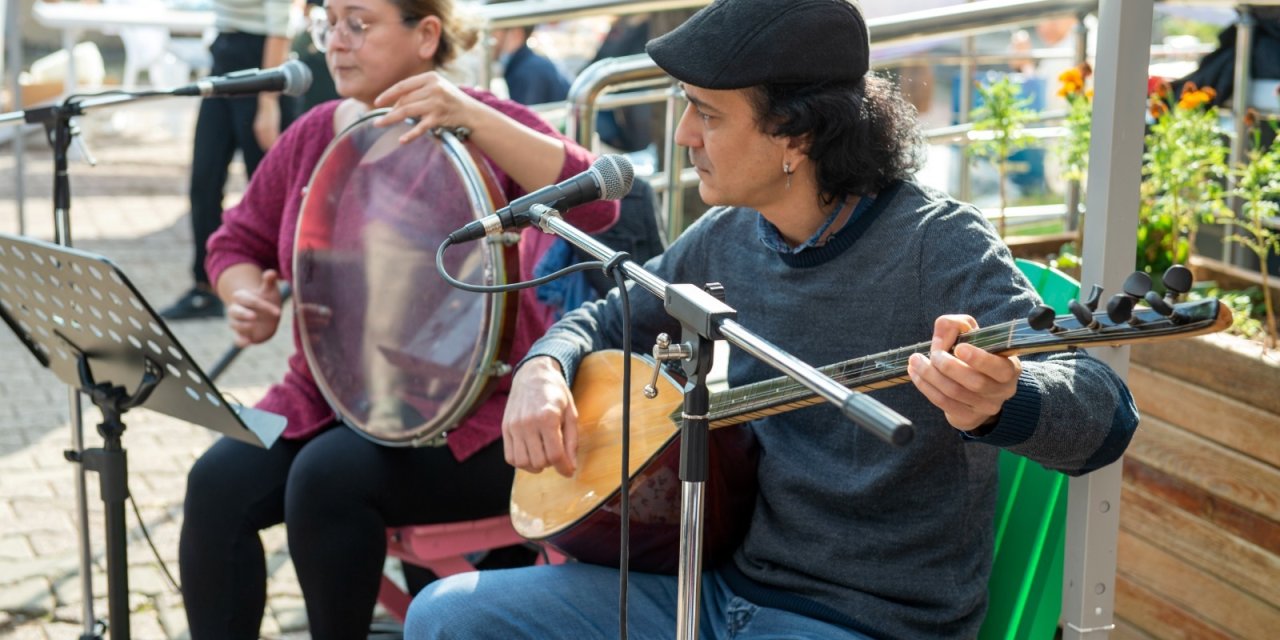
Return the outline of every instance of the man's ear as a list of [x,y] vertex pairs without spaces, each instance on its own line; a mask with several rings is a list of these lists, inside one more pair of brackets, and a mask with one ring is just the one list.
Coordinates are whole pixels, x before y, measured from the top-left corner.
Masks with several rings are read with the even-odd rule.
[[779,138],[783,148],[784,157],[784,161],[789,162],[793,171],[800,169],[804,164],[809,161],[808,153],[812,139],[810,134],[800,135],[802,136],[782,137]]

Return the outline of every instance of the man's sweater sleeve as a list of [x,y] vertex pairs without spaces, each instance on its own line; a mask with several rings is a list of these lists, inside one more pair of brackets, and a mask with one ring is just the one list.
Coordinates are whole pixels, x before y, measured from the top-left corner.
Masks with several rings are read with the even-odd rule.
[[[522,362],[537,356],[550,356],[560,362],[567,380],[572,384],[579,361],[594,350],[622,348],[624,314],[619,290],[615,288],[603,299],[587,303],[567,314],[534,344]],[[662,301],[644,289],[628,281],[632,347],[633,352],[648,353],[659,333],[665,332],[672,336],[680,336],[680,325],[664,310]],[[682,282],[690,280],[688,274],[700,267],[702,252],[697,247],[703,226],[713,219],[717,210],[713,209],[697,220],[661,254],[648,261],[644,268],[666,282]]]
[[[970,441],[1002,447],[1053,469],[1072,475],[1081,475],[1115,461],[1122,455],[1138,425],[1138,412],[1126,385],[1110,367],[1081,351],[1021,356],[1023,370],[1014,397],[1005,403],[994,429]],[[1009,251],[972,207],[959,207],[928,226],[921,249],[922,286],[929,288],[919,294],[933,317],[949,313],[966,313],[976,317],[981,327],[1025,317],[1039,299],[1013,262]]]

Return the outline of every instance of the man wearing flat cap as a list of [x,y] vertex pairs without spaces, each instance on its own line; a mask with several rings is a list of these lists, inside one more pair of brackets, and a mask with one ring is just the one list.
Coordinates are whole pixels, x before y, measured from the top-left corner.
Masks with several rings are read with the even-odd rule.
[[[839,374],[847,384],[877,383],[872,396],[914,422],[914,439],[897,447],[847,422],[827,403],[776,413],[733,428],[752,430],[758,443],[758,489],[746,534],[726,562],[706,568],[701,582],[699,631],[704,638],[972,638],[984,619],[992,557],[997,455],[1001,447],[1073,476],[1110,464],[1122,454],[1137,424],[1136,408],[1122,381],[1108,367],[1080,352],[1012,358],[991,354],[976,337],[958,341],[958,334],[1023,318],[1039,300],[979,210],[913,182],[922,143],[914,113],[886,80],[868,72],[868,31],[858,6],[843,0],[718,0],[646,47],[653,60],[678,81],[689,102],[676,134],[701,178],[700,195],[712,208],[646,267],[673,284],[721,282],[739,323],[808,363],[820,366],[877,354]],[[406,629],[406,638],[600,638],[618,634],[618,574],[615,568],[573,563],[457,576],[432,584],[415,600]],[[623,310],[617,291],[564,317],[530,351],[515,376],[503,426],[507,460],[521,469],[571,475],[582,465],[576,410],[569,389],[581,359],[591,351],[621,346]],[[678,612],[676,576],[630,573],[627,623],[633,638],[671,637]],[[635,349],[647,352],[659,332],[682,334],[656,298],[636,288],[630,298]],[[734,348],[727,367],[731,388],[778,377],[776,371]],[[898,350],[933,336],[928,348]]]

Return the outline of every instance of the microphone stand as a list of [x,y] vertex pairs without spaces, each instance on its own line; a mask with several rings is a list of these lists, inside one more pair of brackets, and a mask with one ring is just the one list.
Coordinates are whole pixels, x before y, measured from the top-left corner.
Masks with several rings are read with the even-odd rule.
[[[85,113],[85,109],[168,95],[162,92],[138,92],[78,99],[73,96],[57,104],[0,114],[0,125],[39,124],[44,125],[46,137],[53,149],[54,167],[53,195],[55,244],[72,248],[70,222],[71,195],[68,167],[68,148],[79,132],[72,119]],[[77,466],[75,479],[76,509],[78,514],[82,611],[84,630],[80,640],[101,640],[102,632],[93,612],[92,555],[88,529],[87,469],[85,463],[81,389],[69,387],[69,414],[71,426],[71,449],[66,452],[67,459]],[[91,165],[96,163],[82,145],[83,150]]]
[[664,301],[664,309],[682,324],[682,344],[657,346],[655,367],[661,366],[661,360],[681,358],[688,381],[685,389],[682,425],[680,476],[682,483],[682,499],[678,585],[677,639],[696,640],[698,633],[705,483],[707,478],[709,430],[709,392],[705,381],[713,361],[713,340],[724,339],[799,382],[839,408],[845,416],[889,443],[901,446],[910,441],[915,433],[909,420],[870,397],[846,387],[735,322],[737,312],[707,290],[691,284],[669,284],[562,219],[558,211],[538,203],[529,209],[530,218],[543,232],[555,234],[608,265],[615,265],[640,286]]

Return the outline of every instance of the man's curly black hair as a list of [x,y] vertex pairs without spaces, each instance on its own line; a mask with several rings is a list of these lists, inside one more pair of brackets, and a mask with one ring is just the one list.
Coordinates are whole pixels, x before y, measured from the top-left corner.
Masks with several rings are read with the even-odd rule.
[[769,84],[753,88],[750,95],[761,130],[772,135],[799,138],[807,144],[807,155],[815,162],[818,184],[824,202],[829,203],[849,197],[879,192],[893,182],[912,177],[921,166],[923,159],[923,139],[914,108],[904,100],[891,82],[872,73],[854,83]]

